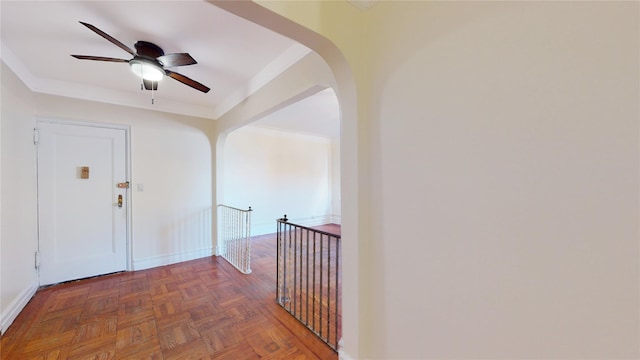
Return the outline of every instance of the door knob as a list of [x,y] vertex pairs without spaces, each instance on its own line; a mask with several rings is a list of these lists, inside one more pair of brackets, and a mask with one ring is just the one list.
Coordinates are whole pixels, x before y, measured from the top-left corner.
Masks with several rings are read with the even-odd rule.
[[118,195],[118,207],[122,208],[123,204],[123,197],[122,195]]

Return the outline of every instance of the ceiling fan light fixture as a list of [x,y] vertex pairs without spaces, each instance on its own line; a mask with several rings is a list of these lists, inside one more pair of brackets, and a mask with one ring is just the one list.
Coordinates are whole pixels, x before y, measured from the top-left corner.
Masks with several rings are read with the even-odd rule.
[[91,24],[80,22],[80,23],[107,40],[133,56],[133,59],[129,60],[117,58],[97,56],[77,55],[70,55],[75,58],[83,60],[90,60],[105,61],[123,63],[128,63],[133,73],[134,73],[143,80],[140,88],[153,91],[157,89],[159,80],[163,79],[165,75],[192,88],[205,93],[209,92],[210,88],[182,74],[169,70],[165,70],[165,67],[171,68],[178,66],[183,66],[197,64],[197,61],[187,53],[177,53],[165,54],[163,50],[155,44],[145,41],[139,41],[135,43],[136,52],[117,40]]
[[161,80],[165,74],[164,70],[156,64],[150,61],[142,59],[134,59],[129,62],[132,72],[144,80],[157,81]]

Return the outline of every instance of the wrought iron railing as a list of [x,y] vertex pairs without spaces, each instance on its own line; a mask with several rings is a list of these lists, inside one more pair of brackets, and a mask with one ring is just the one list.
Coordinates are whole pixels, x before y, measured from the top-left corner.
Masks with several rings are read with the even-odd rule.
[[282,219],[277,219],[277,289],[276,300],[281,306],[298,320],[305,325],[333,349],[337,350],[340,333],[341,322],[340,307],[341,300],[340,293],[341,280],[340,267],[340,244],[341,236],[323,231],[290,223],[285,215]]
[[241,272],[245,274],[251,273],[250,261],[251,255],[251,238],[250,234],[251,222],[251,207],[247,210],[240,209],[220,204],[218,207],[219,241],[221,245],[221,254],[227,261]]

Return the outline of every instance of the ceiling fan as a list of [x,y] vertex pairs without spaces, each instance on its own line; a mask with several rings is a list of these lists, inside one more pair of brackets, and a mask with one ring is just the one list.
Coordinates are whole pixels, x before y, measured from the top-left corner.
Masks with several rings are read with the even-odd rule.
[[132,71],[142,79],[143,85],[145,90],[157,90],[158,83],[165,75],[206,94],[211,89],[200,83],[181,74],[172,71],[166,68],[179,66],[192,65],[198,63],[187,53],[179,53],[165,54],[163,50],[158,46],[150,42],[144,41],[138,41],[135,45],[136,53],[124,44],[92,25],[81,21],[80,23],[133,56],[131,60],[107,57],[80,55],[70,55],[78,59],[128,63]]

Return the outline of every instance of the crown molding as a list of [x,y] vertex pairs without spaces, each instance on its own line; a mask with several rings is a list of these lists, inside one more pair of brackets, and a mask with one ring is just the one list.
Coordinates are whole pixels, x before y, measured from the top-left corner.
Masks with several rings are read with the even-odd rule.
[[251,79],[247,82],[245,87],[239,88],[226,98],[217,107],[212,115],[215,119],[219,118],[239,104],[289,68],[310,53],[310,49],[298,43],[295,43],[265,67]]
[[141,102],[138,96],[131,96],[130,92],[111,90],[100,87],[43,78],[34,75],[7,46],[0,42],[0,57],[5,63],[23,82],[32,92],[54,95],[150,110],[211,119],[216,119],[232,109],[312,51],[308,48],[299,44],[294,44],[260,71],[243,86],[235,91],[218,105],[214,107],[202,106],[164,99],[160,95],[152,105],[150,100]]

